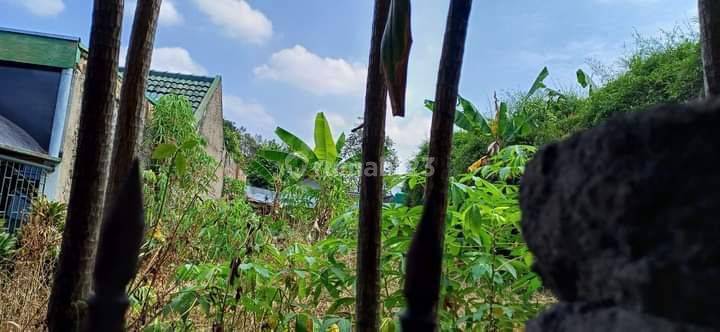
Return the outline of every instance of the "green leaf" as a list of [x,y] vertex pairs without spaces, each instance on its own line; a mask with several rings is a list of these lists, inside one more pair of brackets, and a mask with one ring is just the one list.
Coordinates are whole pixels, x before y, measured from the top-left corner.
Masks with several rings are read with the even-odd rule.
[[257,160],[253,160],[250,164],[249,166],[250,170],[261,176],[264,180],[270,183],[274,183],[274,177],[270,171],[263,165]]
[[152,157],[152,159],[159,160],[164,160],[169,158],[173,156],[177,150],[177,146],[175,144],[165,143],[166,144],[161,144],[157,146],[153,152]]
[[456,113],[455,120],[455,125],[467,131],[477,131],[483,135],[487,135],[491,134],[491,130],[487,121],[474,104],[465,98],[458,96],[461,110]]
[[577,80],[579,84],[580,84],[582,88],[589,88],[589,91],[591,95],[596,87],[596,86],[591,77],[581,69],[578,69],[577,74]]
[[477,204],[472,204],[466,211],[464,217],[465,222],[466,226],[474,233],[478,236],[485,231],[482,228],[482,223],[483,219],[482,210]]
[[395,324],[392,318],[384,318],[381,324],[380,331],[383,332],[395,332]]
[[504,144],[513,139],[512,134],[515,130],[515,126],[508,114],[508,106],[506,102],[501,102],[499,107],[498,116],[499,133]]
[[200,145],[200,141],[195,139],[190,139],[182,144],[180,148],[182,150],[187,151],[192,149],[199,145]]
[[177,174],[182,175],[184,175],[187,171],[187,159],[183,153],[177,154],[177,155],[175,159],[175,167]]
[[257,152],[257,156],[276,163],[281,166],[290,166],[294,168],[303,168],[307,162],[302,155],[291,154],[286,152],[281,151],[269,150],[260,150]]
[[295,329],[296,332],[313,332],[313,321],[308,315],[304,314],[298,314],[296,318]]
[[547,67],[544,67],[538,75],[526,96],[526,98],[528,98],[535,94],[539,89],[542,89],[546,87],[545,83],[544,85],[544,81],[549,75],[549,71]]
[[189,287],[180,291],[171,301],[166,309],[172,310],[174,312],[181,315],[188,313],[197,302],[198,295],[195,288]]
[[341,133],[336,143],[336,147],[338,155],[340,155],[346,143],[346,137],[345,133]]
[[430,100],[426,100],[425,99],[424,104],[426,108],[427,109],[432,112],[434,111],[435,103],[434,101]]
[[323,113],[321,112],[316,115],[314,135],[315,143],[315,154],[318,160],[334,163],[337,161],[338,152],[335,144],[329,124]]
[[336,313],[339,308],[343,306],[348,306],[352,305],[355,301],[355,297],[344,297],[346,298],[341,298],[334,301],[327,311],[327,314],[332,314]]
[[306,157],[309,162],[317,160],[317,157],[314,152],[306,143],[296,136],[282,128],[277,127],[275,131],[276,135],[290,148],[292,152],[299,154]]
[[393,116],[405,116],[405,103],[407,84],[407,73],[412,42],[411,23],[411,9],[410,0],[393,0],[390,5],[390,10],[388,18],[381,43],[381,63],[392,107]]
[[582,69],[578,69],[577,74],[576,72],[577,78],[577,82],[582,86],[580,87],[584,88],[588,87],[589,83],[588,82],[588,78],[584,71]]

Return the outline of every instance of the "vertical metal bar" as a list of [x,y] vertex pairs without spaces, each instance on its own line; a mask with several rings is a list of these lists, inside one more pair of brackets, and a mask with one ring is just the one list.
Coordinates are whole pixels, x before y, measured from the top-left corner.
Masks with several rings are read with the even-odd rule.
[[140,172],[139,163],[136,159],[125,182],[119,190],[115,200],[107,214],[103,223],[99,241],[98,250],[93,277],[94,283],[94,293],[88,302],[88,321],[85,331],[125,331],[124,319],[129,303],[125,288],[136,273],[138,258],[144,234],[144,215],[142,186],[140,180]]
[[699,0],[698,3],[700,30],[701,30],[701,45],[704,68],[705,88],[706,97],[714,97],[720,95],[720,1],[714,0]]
[[408,308],[401,319],[403,331],[433,331],[437,329],[437,313],[440,291],[444,243],[444,233],[447,210],[449,179],[449,161],[452,145],[454,118],[468,24],[473,0],[451,0],[447,22],[436,90],[436,103],[433,115],[429,148],[429,159],[434,169],[428,176],[425,194],[425,203],[422,216],[408,253],[405,286],[404,290]]
[[379,318],[380,275],[379,265],[381,249],[381,227],[383,187],[383,162],[387,91],[383,77],[381,65],[381,42],[389,12],[390,0],[376,0],[375,3],[365,101],[364,124],[362,143],[362,161],[360,185],[359,216],[357,249],[356,328],[357,332],[377,331],[380,325]]

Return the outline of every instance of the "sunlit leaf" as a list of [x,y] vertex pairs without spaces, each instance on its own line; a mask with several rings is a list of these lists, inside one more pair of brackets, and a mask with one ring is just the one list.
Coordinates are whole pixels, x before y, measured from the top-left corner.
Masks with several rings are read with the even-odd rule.
[[526,96],[526,98],[528,98],[535,94],[538,90],[545,88],[546,88],[546,84],[545,86],[544,81],[549,75],[549,71],[547,67],[544,67],[538,75]]
[[167,144],[161,144],[157,146],[153,152],[152,157],[153,159],[158,160],[164,160],[169,158],[173,156],[177,150],[177,146],[174,144],[165,143]]
[[187,171],[187,159],[183,153],[181,153],[176,156],[175,161],[175,165],[174,165],[176,170],[179,175],[184,175]]
[[314,151],[303,141],[295,135],[282,128],[277,127],[275,131],[276,135],[294,152],[304,156],[309,161],[313,161],[317,159]]
[[328,122],[323,112],[321,112],[316,115],[314,132],[315,148],[315,154],[319,160],[331,163],[335,163],[337,160],[338,153],[335,142],[333,139],[332,133]]
[[380,329],[381,332],[394,332],[396,331],[395,326],[395,322],[390,318],[384,318],[382,321]]
[[338,138],[338,139],[335,145],[336,145],[337,154],[340,155],[346,143],[346,137],[345,133],[341,133],[341,134]]
[[263,165],[257,160],[254,160],[250,163],[249,168],[256,174],[260,175],[263,179],[269,183],[273,183],[274,182],[274,178],[272,173]]

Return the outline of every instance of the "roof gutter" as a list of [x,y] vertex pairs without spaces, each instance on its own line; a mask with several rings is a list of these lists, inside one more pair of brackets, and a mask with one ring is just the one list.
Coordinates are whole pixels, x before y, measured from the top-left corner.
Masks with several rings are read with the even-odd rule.
[[51,157],[59,158],[63,142],[65,128],[70,95],[74,70],[73,68],[67,68],[62,70],[60,82],[57,96],[50,142],[48,152]]

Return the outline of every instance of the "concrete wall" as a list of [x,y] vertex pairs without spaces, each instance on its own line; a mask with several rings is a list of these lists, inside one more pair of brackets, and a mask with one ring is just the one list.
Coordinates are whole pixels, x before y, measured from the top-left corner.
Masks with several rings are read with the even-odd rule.
[[[74,71],[68,110],[66,115],[65,128],[61,152],[61,162],[55,167],[55,171],[49,175],[47,186],[52,186],[52,190],[46,190],[49,199],[67,203],[69,199],[71,190],[77,149],[80,118],[82,110],[82,100],[84,92],[84,86],[86,74],[87,54],[82,52],[82,56]],[[114,112],[113,116],[116,117],[119,104],[119,99],[121,87],[121,80],[118,78],[115,90],[115,99]],[[114,125],[111,129],[111,137],[114,132]],[[150,106],[147,101],[145,104],[146,109]]]
[[[215,159],[219,163],[224,163],[225,153],[223,127],[222,83],[220,83],[207,104],[204,115],[200,120],[198,128],[201,135],[206,139],[207,143],[206,149],[209,155]],[[219,198],[222,194],[222,188],[225,169],[222,164],[216,169],[216,180],[211,186],[211,196]]]
[[247,180],[246,174],[244,172],[234,160],[233,160],[228,154],[225,159],[224,168],[224,177],[231,178],[243,181]]
[[[68,110],[66,115],[64,136],[61,151],[61,162],[56,166],[54,174],[50,175],[48,186],[54,186],[53,193],[48,193],[55,196],[48,199],[64,202],[68,202],[72,183],[73,171],[77,149],[78,134],[85,78],[87,59],[85,52],[81,58],[73,73],[73,78]],[[51,179],[56,183],[50,183]]]

